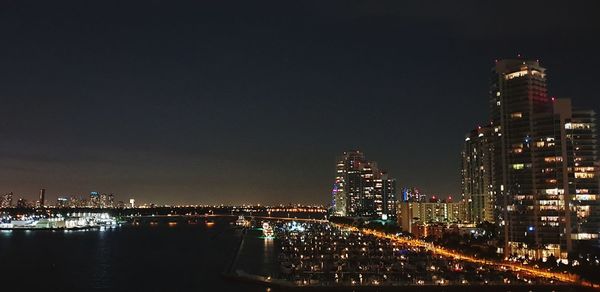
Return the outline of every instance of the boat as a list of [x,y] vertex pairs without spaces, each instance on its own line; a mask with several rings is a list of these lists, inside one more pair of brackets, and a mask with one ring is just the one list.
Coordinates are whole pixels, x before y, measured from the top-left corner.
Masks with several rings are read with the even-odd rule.
[[243,215],[240,215],[236,221],[235,220],[235,225],[242,227],[247,227],[249,224],[249,222],[245,219]]
[[207,220],[206,222],[206,226],[210,227],[214,225],[216,223],[212,220]]
[[264,237],[269,239],[274,237],[274,234],[273,229],[268,222],[263,222],[262,228],[263,234]]

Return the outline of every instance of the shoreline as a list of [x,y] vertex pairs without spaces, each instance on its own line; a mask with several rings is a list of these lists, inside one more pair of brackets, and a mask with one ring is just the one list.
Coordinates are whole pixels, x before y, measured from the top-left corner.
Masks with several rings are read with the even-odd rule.
[[37,228],[39,227],[20,227],[4,228],[0,228],[0,231],[20,231],[18,230],[27,231],[53,231],[57,230],[59,231],[80,230],[88,230],[99,229],[105,226],[87,226],[85,227],[71,227],[73,228],[59,227],[55,228],[49,227]]

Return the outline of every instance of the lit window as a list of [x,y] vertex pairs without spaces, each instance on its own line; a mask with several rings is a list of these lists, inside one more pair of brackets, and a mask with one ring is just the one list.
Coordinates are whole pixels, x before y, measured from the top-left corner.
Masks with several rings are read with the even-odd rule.
[[585,240],[596,239],[598,238],[598,234],[594,233],[573,233],[575,234],[571,234],[571,239],[576,240]]
[[524,164],[520,163],[521,164],[512,164],[512,168],[516,170],[519,170],[524,169]]
[[545,194],[552,195],[560,195],[564,194],[564,190],[562,189],[555,188],[551,188],[549,189],[545,189],[544,192]]
[[527,69],[515,72],[508,74],[505,75],[505,79],[508,80],[515,78],[521,77],[527,75],[528,73]]
[[562,161],[562,157],[560,156],[554,156],[550,157],[546,157],[545,156],[544,161],[549,163],[552,162],[558,162]]
[[587,123],[566,123],[565,125],[565,129],[589,129],[591,128],[591,124]]
[[590,179],[595,177],[595,174],[593,173],[579,172],[575,172],[575,178],[577,178]]
[[515,119],[522,118],[522,112],[515,112],[511,114],[511,118]]
[[575,200],[584,201],[595,201],[597,198],[597,196],[595,195],[575,195]]

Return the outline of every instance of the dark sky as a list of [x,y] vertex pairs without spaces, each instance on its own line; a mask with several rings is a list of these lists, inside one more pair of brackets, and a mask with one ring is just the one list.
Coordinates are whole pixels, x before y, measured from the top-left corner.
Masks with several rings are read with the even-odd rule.
[[336,158],[343,150],[359,148],[398,179],[399,185],[420,186],[426,193],[459,194],[459,155],[465,132],[487,120],[487,90],[489,71],[495,59],[520,54],[539,60],[548,68],[550,94],[559,97],[572,97],[576,105],[600,110],[600,23],[596,1],[269,1],[15,1],[0,1],[0,193],[11,192],[33,199],[41,186],[47,188],[51,201],[59,194],[86,194],[92,191],[117,193],[119,199],[137,198],[138,202],[175,203],[327,203],[330,197]]

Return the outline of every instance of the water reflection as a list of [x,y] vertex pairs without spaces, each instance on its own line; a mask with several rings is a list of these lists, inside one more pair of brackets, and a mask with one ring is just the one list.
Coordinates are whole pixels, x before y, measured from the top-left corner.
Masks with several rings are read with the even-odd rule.
[[[231,224],[227,220],[215,218],[213,227],[209,228],[201,221],[186,225],[187,219],[178,222],[177,227],[170,228],[168,222],[174,218],[163,221],[153,218],[141,222],[137,225],[129,225],[113,228],[86,230],[42,231],[0,231],[0,273],[3,279],[23,279],[24,275],[35,275],[35,281],[27,281],[29,291],[206,291],[210,290],[233,291],[266,291],[262,287],[227,281],[220,275],[229,267],[234,251],[239,245],[239,230],[230,229]],[[266,254],[273,249],[273,242],[265,242],[255,233],[243,258],[251,266],[261,266]],[[257,272],[253,268],[248,272]],[[156,224],[150,225],[153,220]]]

